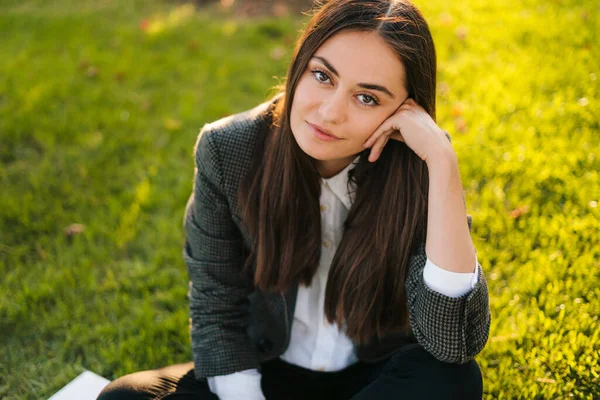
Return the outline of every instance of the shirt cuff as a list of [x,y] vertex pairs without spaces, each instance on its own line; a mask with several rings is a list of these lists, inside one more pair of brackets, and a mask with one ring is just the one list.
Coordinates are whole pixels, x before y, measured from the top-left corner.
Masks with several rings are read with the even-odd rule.
[[211,392],[217,395],[220,400],[265,400],[261,387],[261,373],[256,369],[250,369],[230,374],[211,377],[206,378]]
[[455,298],[460,297],[473,289],[478,280],[478,267],[477,254],[476,256],[475,269],[473,273],[461,273],[449,271],[439,267],[428,258],[427,259],[423,272],[423,277],[426,284],[429,288],[449,297]]

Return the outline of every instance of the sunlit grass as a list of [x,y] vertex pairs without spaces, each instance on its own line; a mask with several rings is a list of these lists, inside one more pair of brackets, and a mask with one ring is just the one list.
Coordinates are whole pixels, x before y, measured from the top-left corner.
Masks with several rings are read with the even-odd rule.
[[[0,5],[0,391],[2,399],[45,399],[86,368],[111,379],[130,372],[192,360],[188,334],[187,277],[181,256],[183,211],[192,186],[192,146],[203,123],[253,107],[283,78],[301,19],[237,21],[214,10],[195,12],[176,3],[97,1],[6,1]],[[451,133],[459,159],[469,212],[474,216],[473,235],[489,284],[493,320],[489,345],[477,358],[484,372],[486,398],[592,398],[600,392],[600,329],[598,319],[600,312],[600,96],[599,5],[592,1],[471,1],[456,3],[422,2],[422,9],[433,30],[438,52],[438,124]]]

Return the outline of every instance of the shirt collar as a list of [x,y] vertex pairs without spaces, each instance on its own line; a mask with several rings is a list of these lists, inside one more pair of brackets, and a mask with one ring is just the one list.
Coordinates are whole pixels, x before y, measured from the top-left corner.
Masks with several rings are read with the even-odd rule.
[[349,210],[354,199],[354,190],[350,194],[348,191],[348,173],[358,162],[360,155],[359,155],[345,168],[337,174],[329,178],[321,178],[323,184],[327,183],[327,184],[331,190],[345,206]]

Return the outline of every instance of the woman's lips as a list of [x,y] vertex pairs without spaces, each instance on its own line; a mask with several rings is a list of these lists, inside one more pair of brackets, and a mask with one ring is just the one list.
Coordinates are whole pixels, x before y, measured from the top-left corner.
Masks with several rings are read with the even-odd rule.
[[341,140],[341,139],[331,134],[325,133],[318,125],[314,125],[308,122],[307,123],[317,138],[323,141],[334,141]]

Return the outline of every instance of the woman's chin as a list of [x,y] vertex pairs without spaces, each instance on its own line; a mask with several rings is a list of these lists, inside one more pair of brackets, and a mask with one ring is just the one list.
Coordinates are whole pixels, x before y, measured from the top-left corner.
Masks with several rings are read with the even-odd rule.
[[326,161],[331,160],[337,158],[329,151],[324,150],[322,145],[313,145],[307,146],[301,146],[301,149],[308,155],[314,159],[320,161]]

